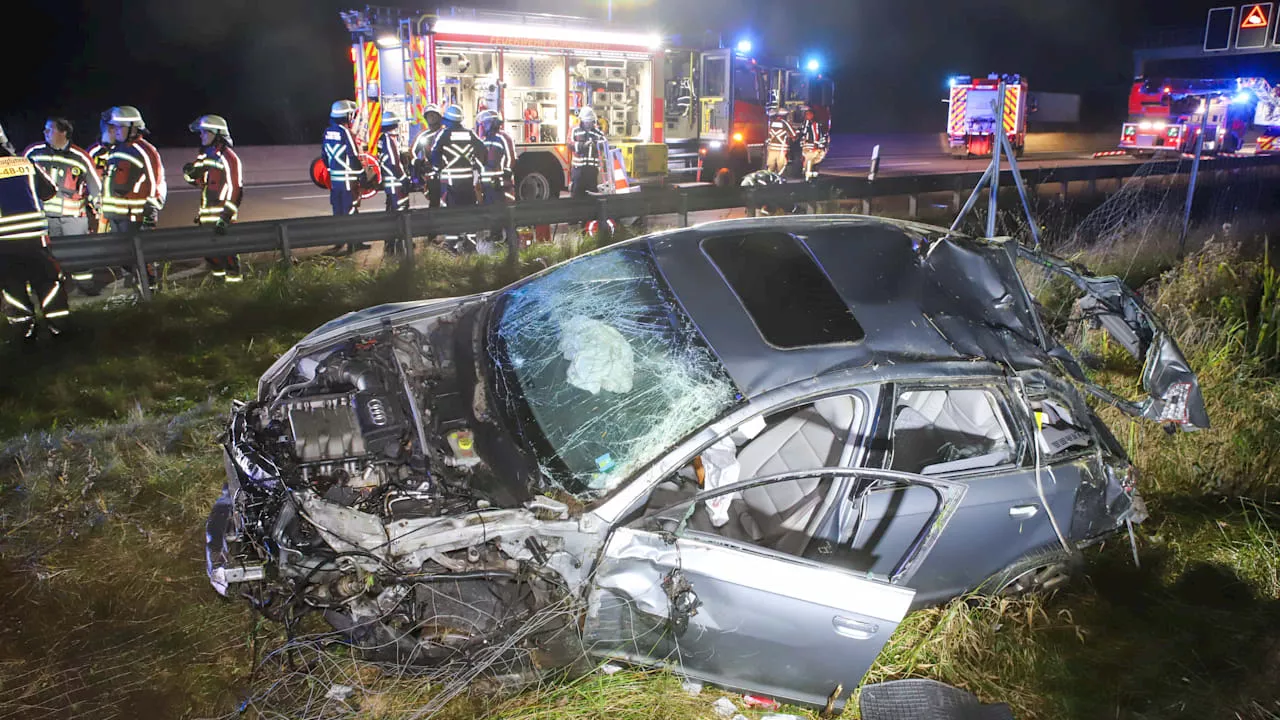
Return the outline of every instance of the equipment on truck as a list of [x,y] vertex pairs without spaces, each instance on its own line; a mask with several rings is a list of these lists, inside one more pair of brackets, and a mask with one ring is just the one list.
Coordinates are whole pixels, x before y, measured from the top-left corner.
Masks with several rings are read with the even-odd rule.
[[464,127],[473,127],[479,113],[492,109],[503,119],[502,128],[516,140],[515,180],[517,200],[555,198],[568,185],[568,144],[576,110],[592,107],[612,147],[623,150],[625,159],[642,159],[626,169],[640,182],[666,175],[662,91],[664,58],[659,35],[600,28],[600,21],[562,16],[450,8],[429,13],[371,6],[340,13],[352,40],[351,54],[358,112],[354,132],[367,149],[376,147],[382,114],[392,110],[405,119],[406,138],[416,137],[424,128],[423,112],[431,102],[461,107]]
[[[1020,158],[1025,148],[1027,115],[1029,108],[1028,80],[1019,75],[991,74],[984,78],[962,76],[951,78],[947,133],[950,152],[955,158],[990,157],[993,152],[996,128],[1002,127],[1016,156]],[[999,103],[999,89],[1002,82],[1006,84],[1002,118],[997,118]]]

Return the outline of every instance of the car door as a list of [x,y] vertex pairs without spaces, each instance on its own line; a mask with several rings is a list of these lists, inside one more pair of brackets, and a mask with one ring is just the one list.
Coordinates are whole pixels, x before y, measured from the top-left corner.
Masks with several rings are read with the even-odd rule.
[[[893,470],[946,478],[967,485],[967,493],[942,542],[924,563],[915,583],[917,606],[935,604],[975,588],[991,576],[1041,548],[1058,543],[1051,514],[1060,524],[1070,522],[1080,473],[1069,470],[1050,477],[1051,471],[1023,462],[1027,440],[1007,395],[995,381],[986,385],[966,386],[907,384],[896,387],[881,425],[888,427],[887,458],[869,457],[870,462],[882,462]],[[850,507],[844,515],[859,519],[856,532],[845,540],[860,568],[875,573],[888,573],[895,558],[908,548],[920,526],[929,520],[932,498],[917,487],[884,487],[865,494],[861,506]]]
[[[906,585],[930,552],[964,495],[963,484],[890,471],[820,468],[751,479],[698,494],[693,499],[642,517],[612,531],[595,572],[584,633],[591,654],[647,664],[678,665],[690,676],[730,688],[753,691],[800,703],[824,705],[841,689],[854,690],[908,610],[915,593]],[[786,530],[788,517],[760,517],[759,507],[739,515],[744,502],[729,512],[730,524],[716,528],[707,511],[709,501],[736,493],[749,498],[754,491],[786,495],[799,486],[810,487],[816,479],[831,493],[842,492],[852,479],[855,496],[883,483],[916,486],[933,495],[936,505],[929,521],[887,577],[875,578],[842,566],[842,558],[810,559],[803,556],[805,547],[787,540],[788,554],[751,539],[771,534],[751,527],[730,533],[729,525],[757,523]],[[815,517],[805,523],[806,533],[821,519]]]

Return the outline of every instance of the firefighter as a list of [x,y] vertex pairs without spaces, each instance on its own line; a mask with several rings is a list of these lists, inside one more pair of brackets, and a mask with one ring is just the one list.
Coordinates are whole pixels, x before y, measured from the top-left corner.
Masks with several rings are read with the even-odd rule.
[[[396,136],[402,122],[400,116],[395,112],[388,110],[383,115],[381,123],[381,132],[377,145],[379,162],[387,212],[405,212],[410,208],[409,185],[410,179],[405,168],[405,157],[402,153]],[[401,247],[399,236],[386,244],[386,253],[396,255],[404,252],[405,248]]]
[[[93,168],[98,178],[100,187],[105,188],[105,178],[107,163],[112,143],[110,129],[107,122],[110,111],[102,113],[100,120],[100,133],[98,141],[87,148],[86,153],[93,162]],[[100,233],[108,232],[107,221],[101,210],[101,197],[98,206],[89,208],[94,212],[94,217],[90,225],[93,230]]]
[[432,148],[430,159],[431,165],[439,171],[445,204],[450,207],[473,206],[477,201],[476,192],[477,180],[486,158],[486,147],[476,134],[462,125],[462,111],[458,105],[450,105],[444,110],[443,117],[444,124]]
[[572,155],[571,184],[571,197],[583,197],[599,189],[599,169],[601,146],[606,140],[605,136],[596,126],[596,117],[592,108],[588,106],[579,111],[579,126],[573,130],[571,147]]
[[[333,215],[337,216],[352,215],[358,213],[361,191],[361,180],[366,172],[351,130],[358,109],[357,103],[350,100],[338,100],[331,105],[330,118],[331,122],[325,132],[322,145],[322,152],[330,178],[330,198]],[[367,243],[347,244],[348,252],[368,248]],[[333,251],[342,251],[343,245],[335,245]]]
[[[481,177],[483,197],[482,202],[486,205],[505,205],[515,201],[515,191],[513,166],[515,155],[515,148],[513,138],[502,129],[502,120],[496,111],[485,110],[477,117],[477,129],[486,147],[486,157]],[[498,222],[491,231],[491,237],[501,238],[509,242],[512,238],[505,238],[506,222]]]
[[768,133],[766,145],[766,163],[764,169],[770,172],[780,174],[785,172],[788,161],[788,149],[797,136],[796,130],[793,124],[788,120],[785,108],[775,105],[770,111],[771,120],[768,127]]
[[46,121],[44,129],[45,142],[29,146],[22,154],[45,173],[54,184],[58,194],[46,203],[44,209],[49,221],[49,235],[53,237],[89,234],[88,208],[101,199],[101,183],[95,170],[93,161],[83,149],[73,144],[70,139],[73,129],[72,123],[64,118],[54,117]]
[[48,248],[48,221],[43,204],[58,195],[52,180],[30,160],[17,154],[0,127],[0,294],[8,322],[28,342],[37,338],[39,319],[43,319],[53,337],[62,336],[66,330],[66,318],[70,313],[67,293],[62,281],[60,268]]
[[[185,181],[201,190],[200,207],[194,222],[203,227],[212,229],[216,235],[225,235],[230,224],[236,221],[243,196],[243,173],[240,159],[234,151],[227,121],[219,115],[203,115],[190,124],[189,129],[199,135],[201,147],[195,161],[183,167]],[[240,282],[242,277],[239,259],[236,255],[205,257],[213,276],[230,283]]]
[[443,116],[440,106],[432,102],[426,106],[423,115],[426,126],[413,141],[412,153],[414,160],[414,176],[416,181],[421,184],[427,197],[430,208],[440,208],[442,195],[439,174],[430,162],[431,151],[443,127]]
[[803,111],[804,122],[801,133],[801,147],[804,164],[804,180],[809,181],[817,177],[816,166],[821,163],[827,154],[829,143],[829,132],[826,126],[815,119],[815,115],[811,108],[804,106]]
[[[133,106],[115,106],[108,111],[105,119],[108,127],[111,144],[106,160],[102,206],[109,232],[129,233],[154,229],[167,197],[167,188],[162,160],[156,148],[142,137],[147,128],[140,112]],[[145,270],[147,282],[154,287],[156,279],[152,265],[148,264]]]

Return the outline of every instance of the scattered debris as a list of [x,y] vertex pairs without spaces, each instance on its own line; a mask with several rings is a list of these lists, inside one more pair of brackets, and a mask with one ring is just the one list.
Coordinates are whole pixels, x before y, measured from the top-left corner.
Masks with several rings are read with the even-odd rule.
[[354,693],[354,688],[350,686],[339,684],[332,684],[326,694],[326,697],[333,700],[344,701]]
[[726,697],[721,697],[712,704],[712,708],[719,717],[728,718],[732,718],[737,712],[737,708],[733,701]]
[[778,701],[764,696],[749,694],[744,694],[743,699],[744,705],[748,708],[755,708],[767,710],[776,710],[780,707]]
[[704,685],[700,682],[689,680],[682,683],[683,690],[691,696],[699,696],[703,690]]
[[599,671],[606,675],[612,675],[622,670],[622,667],[613,663],[607,663],[599,667]]

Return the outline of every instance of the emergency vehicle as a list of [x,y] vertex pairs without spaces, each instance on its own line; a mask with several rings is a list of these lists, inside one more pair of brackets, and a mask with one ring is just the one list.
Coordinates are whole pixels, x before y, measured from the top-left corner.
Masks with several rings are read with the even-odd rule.
[[568,145],[579,109],[591,105],[611,146],[622,150],[632,174],[640,179],[665,176],[667,169],[663,100],[660,92],[664,58],[659,35],[601,29],[598,21],[568,17],[454,8],[429,13],[370,6],[340,13],[352,40],[351,53],[356,101],[360,108],[354,130],[359,142],[371,152],[376,148],[383,113],[394,109],[405,120],[400,131],[405,146],[425,128],[423,112],[428,103],[457,104],[463,111],[463,125],[474,128],[476,116],[485,109],[497,110],[504,119],[504,128],[516,142],[516,192],[519,199],[555,198],[567,186],[570,161]]
[[1266,80],[1259,78],[1186,79],[1182,78],[1137,78],[1132,85],[1129,101],[1129,121],[1123,124],[1120,148],[1135,157],[1150,157],[1160,152],[1195,153],[1203,113],[1207,111],[1203,154],[1237,153],[1244,147],[1250,134],[1258,130],[1257,151],[1263,154],[1280,151],[1280,114],[1274,89]]
[[[355,99],[360,108],[354,132],[366,149],[376,148],[382,114],[393,109],[406,119],[401,135],[406,144],[423,129],[422,111],[428,103],[459,104],[468,128],[482,109],[497,109],[516,144],[516,190],[518,199],[554,198],[567,186],[570,160],[568,144],[580,107],[592,106],[611,147],[620,150],[629,179],[641,183],[689,172],[709,181],[721,167],[738,177],[759,167],[763,160],[770,86],[769,70],[746,53],[731,48],[664,48],[660,35],[603,28],[597,19],[454,8],[428,13],[369,6],[340,13],[351,36]],[[807,85],[796,80],[792,92],[817,94],[823,113],[829,117],[830,81]],[[612,167],[604,167],[601,179],[615,177]]]
[[[991,74],[984,78],[964,76],[951,78],[947,132],[950,153],[956,158],[989,157],[993,154],[996,128],[1002,127],[1017,158],[1021,157],[1025,147],[1027,115],[1030,103],[1027,80],[1019,75],[1007,75]],[[996,116],[999,98],[999,89],[1002,82],[1006,85],[1002,119]]]

